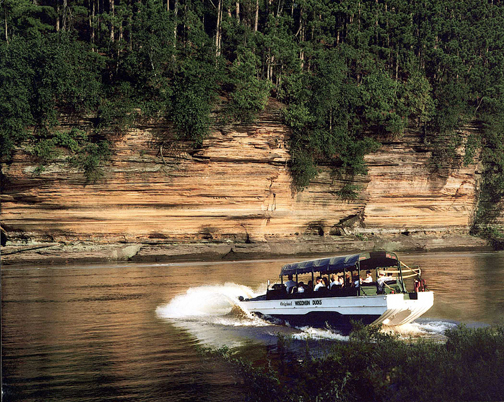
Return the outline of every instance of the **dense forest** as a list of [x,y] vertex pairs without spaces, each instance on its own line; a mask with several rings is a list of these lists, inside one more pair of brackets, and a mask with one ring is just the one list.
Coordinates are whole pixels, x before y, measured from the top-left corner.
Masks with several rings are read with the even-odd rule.
[[[435,149],[433,165],[471,162],[476,150],[482,147],[485,168],[478,221],[490,224],[504,193],[504,3],[500,0],[194,0],[0,0],[2,31],[0,42],[0,144],[2,161],[7,164],[15,148],[21,145],[43,164],[64,151],[69,163],[82,169],[90,182],[99,179],[100,167],[111,154],[108,140],[142,119],[164,119],[172,128],[160,142],[183,141],[198,149],[214,123],[211,113],[224,98],[226,114],[220,118],[225,123],[253,121],[272,96],[284,104],[283,115],[292,132],[290,148],[293,183],[301,190],[317,174],[319,164],[329,165],[343,175],[365,174],[364,155],[376,149],[384,135],[399,136],[407,127],[425,132],[425,143]],[[61,113],[92,116],[95,127],[62,132],[56,130]],[[479,124],[481,133],[463,141],[459,131],[468,122]],[[455,149],[465,146],[465,158],[458,157]]]

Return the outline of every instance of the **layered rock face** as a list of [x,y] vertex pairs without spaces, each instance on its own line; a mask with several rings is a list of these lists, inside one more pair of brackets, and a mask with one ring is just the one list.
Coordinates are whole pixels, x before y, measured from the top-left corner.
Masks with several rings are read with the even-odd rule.
[[[114,153],[103,178],[94,184],[85,184],[83,174],[62,163],[49,164],[41,174],[34,174],[37,164],[26,154],[18,152],[12,164],[2,167],[6,180],[2,197],[2,226],[7,232],[10,245],[18,245],[22,242],[47,242],[73,244],[135,244],[133,255],[154,253],[154,249],[183,244],[206,243],[230,245],[223,253],[235,244],[269,245],[269,251],[276,244],[307,244],[315,239],[326,244],[337,244],[347,241],[350,234],[353,240],[380,238],[394,235],[431,236],[434,240],[452,232],[467,233],[476,207],[478,182],[477,164],[447,170],[441,174],[430,167],[431,149],[423,144],[423,136],[412,131],[397,139],[382,139],[382,146],[377,152],[366,157],[369,168],[368,176],[349,179],[336,176],[328,169],[323,168],[321,174],[301,193],[293,189],[289,171],[288,128],[282,124],[279,105],[272,100],[254,125],[238,125],[214,129],[201,149],[195,150],[182,144],[178,147],[160,146],[156,139],[168,128],[157,125],[138,127],[117,138],[113,146]],[[348,200],[341,196],[341,190],[348,184],[358,186],[356,196]],[[304,252],[314,251],[299,246],[295,251]]]

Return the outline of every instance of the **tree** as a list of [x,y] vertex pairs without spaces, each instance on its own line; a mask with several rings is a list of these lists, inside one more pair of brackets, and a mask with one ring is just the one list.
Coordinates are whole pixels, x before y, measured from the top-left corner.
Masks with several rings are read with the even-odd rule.
[[270,86],[268,81],[260,80],[257,72],[258,58],[248,49],[243,47],[238,49],[238,54],[236,59],[230,68],[229,79],[231,86],[229,110],[230,114],[234,120],[238,120],[244,122],[249,122],[255,119],[258,113],[262,111],[266,105],[269,96]]

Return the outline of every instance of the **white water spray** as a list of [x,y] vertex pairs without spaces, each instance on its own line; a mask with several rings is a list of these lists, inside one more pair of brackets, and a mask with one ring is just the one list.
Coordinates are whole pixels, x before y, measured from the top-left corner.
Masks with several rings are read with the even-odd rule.
[[245,286],[232,283],[226,283],[223,285],[211,285],[192,288],[189,288],[185,294],[178,295],[165,305],[157,307],[156,314],[161,318],[184,320],[193,320],[228,325],[254,325],[252,322],[257,324],[256,319],[247,312],[241,309],[238,304],[238,297],[241,296],[248,298],[255,297],[255,292],[250,288]]
[[399,335],[400,338],[422,338],[427,337],[431,339],[444,339],[444,332],[457,326],[456,323],[445,321],[420,321],[418,322],[414,322],[399,326],[393,327],[387,327],[385,326],[381,329],[385,332],[388,332]]
[[291,338],[298,340],[325,340],[344,341],[348,341],[349,337],[333,331],[328,329],[320,329],[307,326],[305,327],[300,327],[298,328],[301,332],[297,334],[293,334]]

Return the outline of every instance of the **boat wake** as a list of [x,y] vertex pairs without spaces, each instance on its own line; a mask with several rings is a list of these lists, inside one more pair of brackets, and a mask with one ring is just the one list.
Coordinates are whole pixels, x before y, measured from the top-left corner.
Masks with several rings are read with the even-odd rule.
[[[256,292],[248,287],[231,283],[227,283],[223,285],[212,285],[190,288],[183,294],[178,295],[168,303],[157,307],[156,314],[159,318],[170,323],[174,327],[180,329],[193,336],[198,344],[217,349],[222,347],[237,348],[252,343],[273,344],[277,342],[277,332],[285,332],[289,328],[276,327],[272,329],[273,325],[241,309],[238,303],[238,296],[254,297]],[[264,293],[264,288],[256,291]]]
[[307,340],[325,340],[344,341],[348,341],[349,337],[333,330],[329,329],[323,329],[306,326],[307,327],[297,327],[301,332],[292,335],[292,338],[296,340],[306,341]]
[[257,326],[268,325],[264,321],[257,318],[240,308],[237,302],[239,296],[254,297],[256,293],[250,288],[245,286],[232,283],[227,283],[223,285],[213,285],[189,288],[186,293],[177,296],[171,300],[168,304],[157,307],[156,313],[159,318],[181,321],[195,321],[203,323],[236,326]]
[[404,339],[411,338],[427,338],[435,340],[445,340],[444,334],[446,330],[455,328],[458,324],[454,322],[438,320],[419,319],[411,323],[400,326],[392,327],[383,327],[383,331],[399,335],[399,337]]

